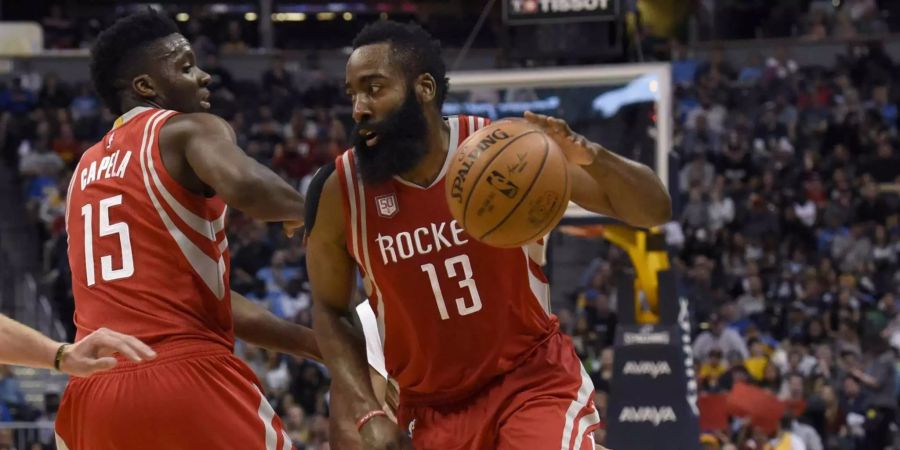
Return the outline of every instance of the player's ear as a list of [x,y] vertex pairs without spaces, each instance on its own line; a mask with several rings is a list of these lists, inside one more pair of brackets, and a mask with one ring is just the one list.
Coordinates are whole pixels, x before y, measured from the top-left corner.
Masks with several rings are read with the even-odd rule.
[[436,81],[432,75],[428,73],[425,73],[418,76],[415,81],[416,86],[415,87],[416,93],[419,99],[423,103],[431,102],[435,98],[437,85]]
[[136,75],[132,80],[132,89],[142,98],[151,98],[156,97],[157,93],[152,78],[147,74]]

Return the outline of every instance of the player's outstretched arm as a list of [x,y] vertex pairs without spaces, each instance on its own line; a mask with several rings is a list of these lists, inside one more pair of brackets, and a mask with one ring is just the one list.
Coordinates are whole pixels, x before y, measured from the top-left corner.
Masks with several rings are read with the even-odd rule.
[[302,358],[310,358],[318,361],[322,360],[315,336],[312,329],[281,319],[237,292],[231,291],[231,298],[232,312],[236,336],[241,339],[254,345],[278,352],[290,354]]
[[[308,268],[313,298],[314,330],[326,364],[332,375],[332,394],[342,399],[341,417],[331,419],[355,423],[371,412],[381,410],[381,406],[374,393],[370,380],[364,339],[350,323],[352,294],[355,266],[346,248],[341,195],[337,173],[332,173],[326,181],[322,190],[315,222],[307,241],[307,260],[311,262]],[[397,425],[385,416],[377,416],[366,422],[360,430],[365,449],[412,449],[410,441]]]
[[[106,329],[100,329],[74,344],[66,344],[54,341],[35,330],[0,314],[0,363],[26,366],[35,368],[56,368],[68,374],[83,377],[115,367],[117,360],[111,355],[120,354],[135,362],[152,359],[157,356],[152,349],[136,338]],[[55,367],[58,359],[59,366]]]
[[174,116],[164,125],[159,141],[183,150],[185,159],[198,178],[217,193],[227,204],[240,210],[259,220],[268,221],[296,221],[302,223],[304,212],[303,197],[277,174],[248,156],[236,144],[236,138],[230,125],[219,117],[206,113],[193,113]]
[[671,217],[671,200],[665,187],[654,171],[645,165],[622,157],[572,131],[565,121],[557,118],[526,112],[525,119],[539,126],[562,148],[571,164],[572,186],[572,201],[591,211],[617,218],[631,225],[641,227],[650,227],[660,225],[669,221]]

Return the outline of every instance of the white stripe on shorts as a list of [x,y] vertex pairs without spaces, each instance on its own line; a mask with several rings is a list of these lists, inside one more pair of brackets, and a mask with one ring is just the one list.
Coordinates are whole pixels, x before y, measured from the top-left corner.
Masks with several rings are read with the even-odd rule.
[[[594,389],[592,382],[584,367],[579,363],[582,381],[576,400],[573,400],[567,411],[561,444],[561,450],[571,450],[570,443],[572,440],[573,433],[577,433],[585,421],[586,418],[590,420],[591,415],[583,417],[576,426],[575,419],[581,410],[589,404],[590,397],[593,393]],[[576,439],[576,444],[580,444],[581,439]],[[578,450],[577,445],[574,449]],[[593,415],[596,416],[596,411]]]
[[256,385],[254,385],[254,389],[256,389],[260,396],[260,406],[259,404],[258,414],[264,425],[265,429],[265,436],[266,450],[277,450],[277,439],[278,437],[273,425],[273,420],[275,416],[275,411],[269,403],[266,398]]
[[55,434],[56,444],[57,450],[69,450],[69,449],[63,439],[57,434]]

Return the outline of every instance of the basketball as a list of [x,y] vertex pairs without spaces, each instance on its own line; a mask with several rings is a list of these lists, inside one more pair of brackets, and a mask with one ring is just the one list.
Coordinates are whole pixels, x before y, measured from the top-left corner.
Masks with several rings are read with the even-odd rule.
[[477,240],[492,246],[504,248],[518,247],[540,239],[556,226],[566,210],[571,192],[571,181],[568,176],[567,159],[556,143],[539,128],[522,119],[505,119],[478,130],[461,143],[447,173],[445,194],[452,215],[467,233]]

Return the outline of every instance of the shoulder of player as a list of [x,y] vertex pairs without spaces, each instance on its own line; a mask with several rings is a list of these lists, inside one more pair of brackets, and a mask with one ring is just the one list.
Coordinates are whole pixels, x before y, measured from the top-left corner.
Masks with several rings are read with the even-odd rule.
[[235,142],[235,135],[229,123],[223,119],[215,115],[208,113],[183,113],[172,116],[163,126],[160,132],[160,140],[172,143],[187,143],[189,140],[197,138],[223,137]]

